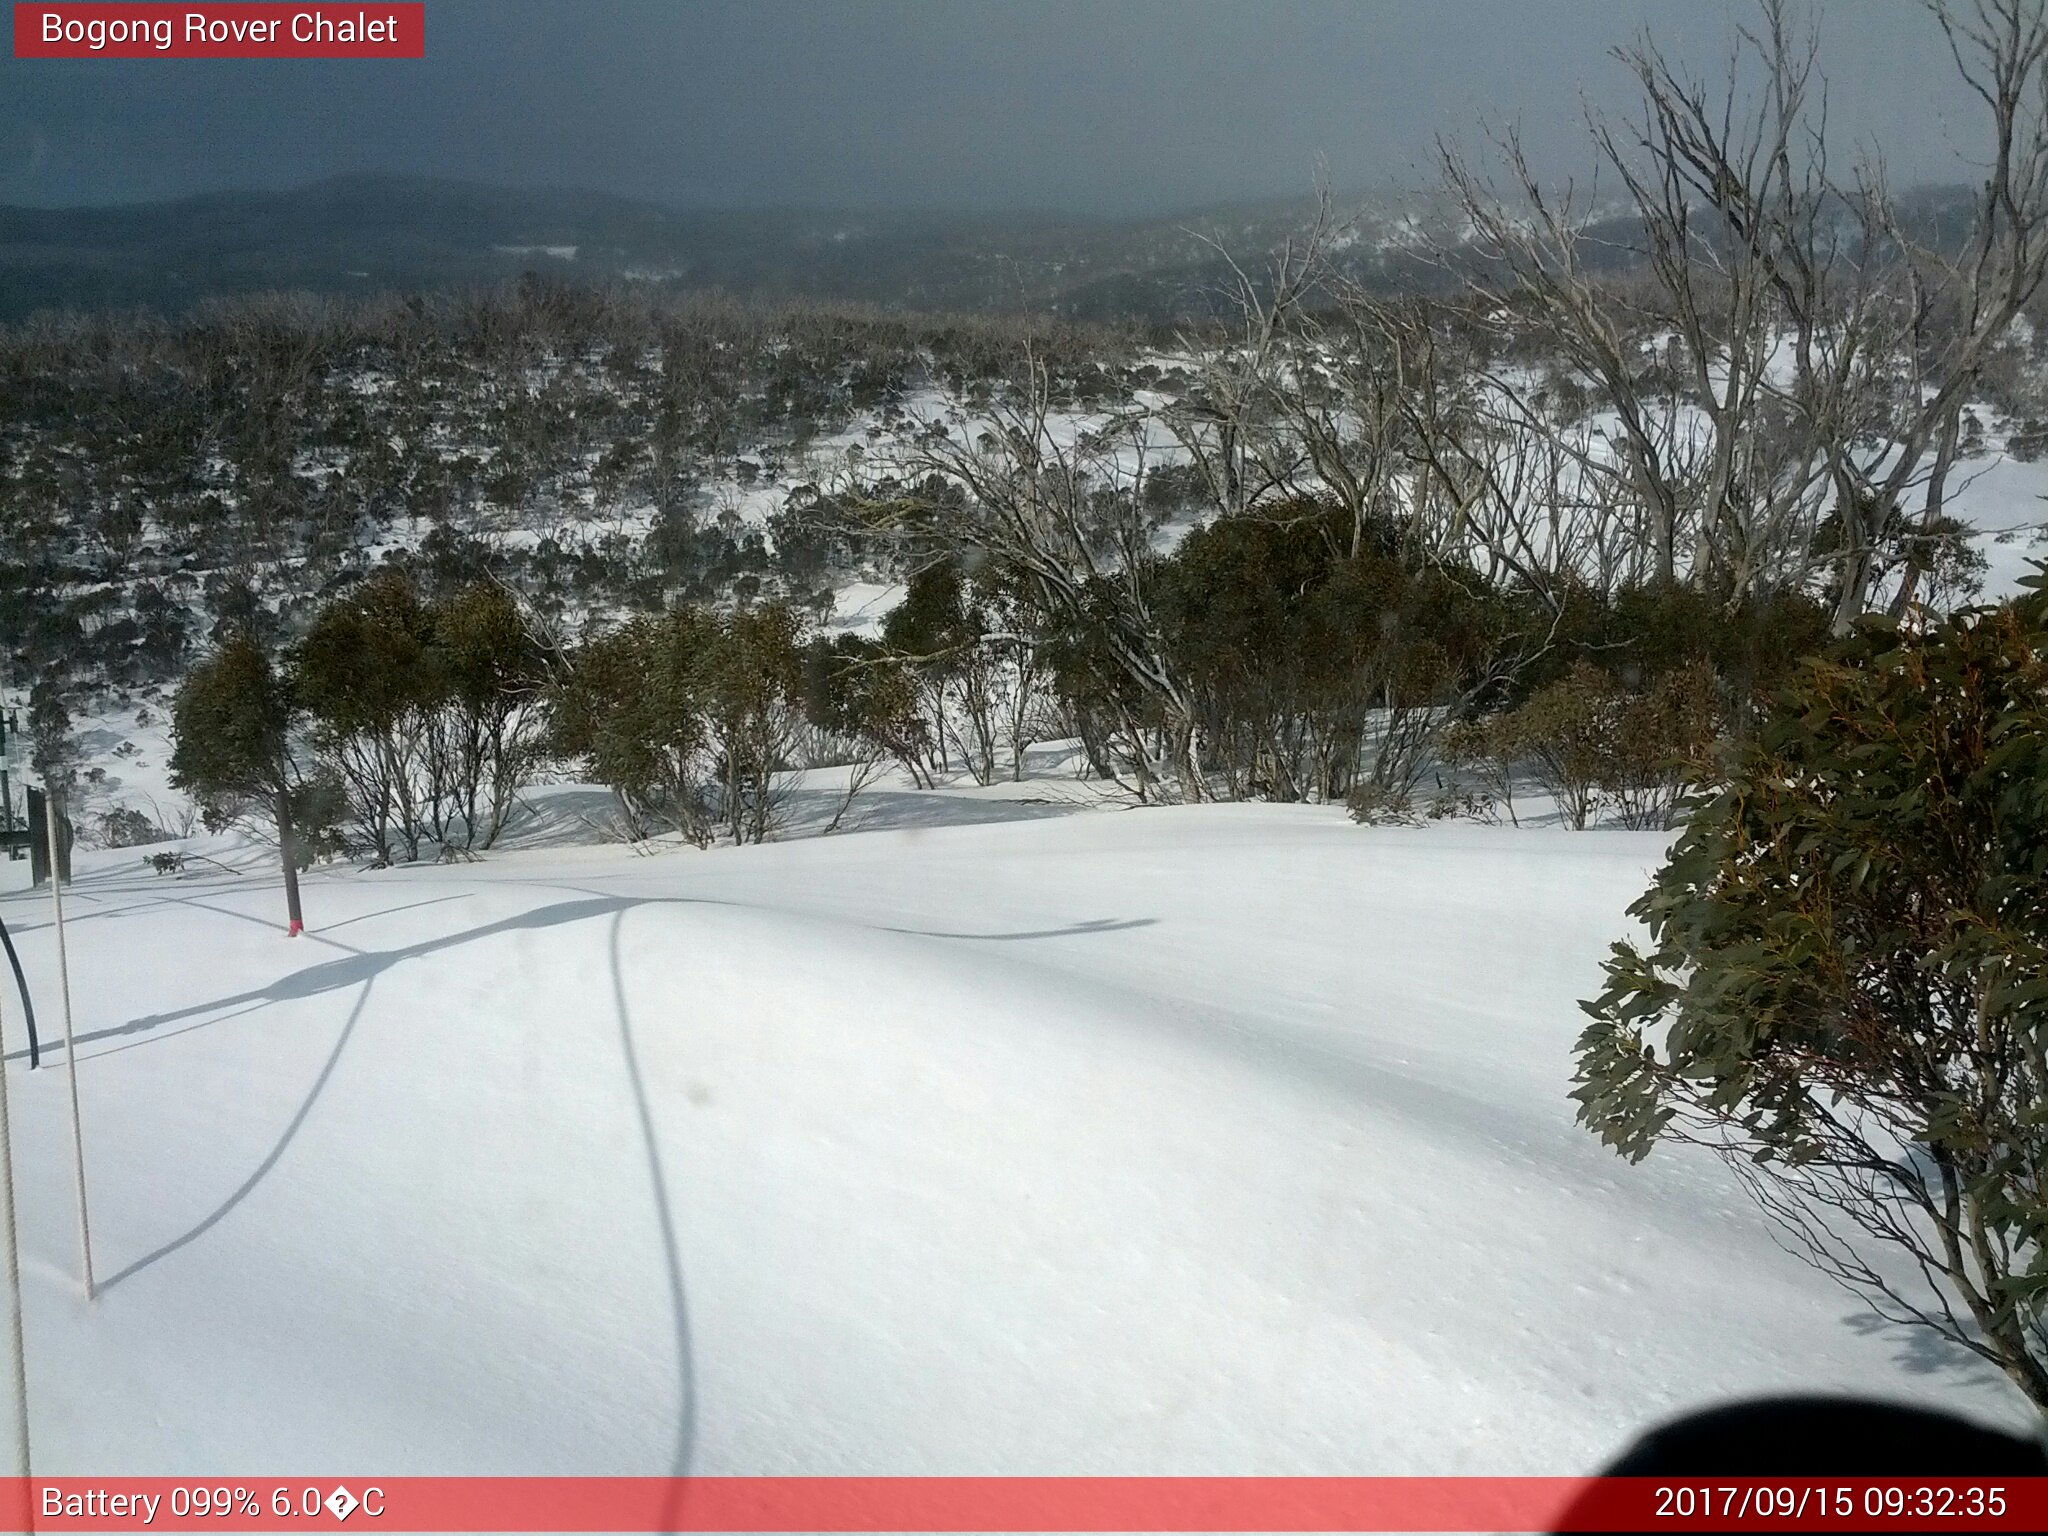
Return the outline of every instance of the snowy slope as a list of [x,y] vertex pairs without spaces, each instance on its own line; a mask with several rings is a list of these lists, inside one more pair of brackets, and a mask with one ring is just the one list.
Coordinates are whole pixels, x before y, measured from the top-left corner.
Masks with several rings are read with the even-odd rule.
[[[305,891],[313,937],[284,941],[268,874],[153,878],[132,853],[94,855],[73,896],[71,938],[101,1300],[78,1298],[62,1072],[12,1061],[39,1473],[442,1472],[1561,1472],[1583,1468],[1660,1414],[1747,1389],[1844,1386],[2023,1421],[2013,1395],[1968,1366],[1888,1331],[1778,1250],[1717,1165],[1670,1155],[1631,1170],[1572,1125],[1565,1089],[1580,997],[1660,848],[1657,837],[1454,827],[1361,830],[1327,809],[1204,806],[863,834],[704,854],[545,847],[451,868],[315,873]],[[57,1013],[44,901],[2,898],[53,1031]],[[6,998],[7,1045],[20,1052],[20,1013]]]

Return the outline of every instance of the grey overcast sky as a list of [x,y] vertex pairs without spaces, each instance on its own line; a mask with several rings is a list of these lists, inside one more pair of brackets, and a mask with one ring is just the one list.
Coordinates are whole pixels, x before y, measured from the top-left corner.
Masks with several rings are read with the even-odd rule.
[[[1321,155],[1340,188],[1420,181],[1434,135],[1473,137],[1485,120],[1513,119],[1552,175],[1583,167],[1580,96],[1609,107],[1627,100],[1628,79],[1606,50],[1645,28],[1672,54],[1715,73],[1751,0],[428,0],[425,61],[0,61],[0,202],[51,204],[162,198],[221,188],[291,186],[336,173],[374,171],[595,188],[689,205],[1060,209],[1095,214],[1156,214],[1216,201],[1307,191]],[[1937,29],[1916,0],[1815,0],[1834,125],[1846,139],[1878,144],[1898,181],[1956,178],[1980,134]]]

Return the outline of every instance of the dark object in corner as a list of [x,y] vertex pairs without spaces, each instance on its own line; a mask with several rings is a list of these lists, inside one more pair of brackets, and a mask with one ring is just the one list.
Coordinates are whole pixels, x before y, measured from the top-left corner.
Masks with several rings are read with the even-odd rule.
[[1980,1426],[1946,1413],[1872,1401],[1815,1396],[1741,1402],[1691,1414],[1644,1435],[1604,1473],[1613,1476],[1717,1474],[1735,1476],[1821,1475],[1884,1477],[1927,1475],[2048,1475],[2048,1457],[2037,1442]]
[[[1947,1413],[1850,1398],[1814,1396],[1743,1401],[1690,1414],[1644,1434],[1600,1474],[1609,1477],[1914,1477],[2030,1477],[2048,1475],[2048,1454],[2037,1441],[1978,1425]],[[1561,1532],[1585,1527],[1576,1502],[1556,1524]]]

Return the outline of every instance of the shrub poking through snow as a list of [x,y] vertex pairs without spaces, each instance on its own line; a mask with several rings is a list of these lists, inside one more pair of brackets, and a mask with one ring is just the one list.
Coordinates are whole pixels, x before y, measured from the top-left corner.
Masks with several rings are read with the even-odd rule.
[[[2035,577],[2033,593],[2005,607],[1972,610],[1917,635],[1875,622],[1805,669],[1732,762],[1724,787],[1694,799],[1690,821],[1649,892],[1631,910],[1649,927],[1651,948],[1616,945],[1577,1051],[1579,1119],[1632,1161],[1666,1140],[1707,1144],[1726,1158],[1801,1255],[1895,1321],[1926,1326],[1994,1363],[2042,1409],[2048,1403],[2048,948],[2048,578]],[[1886,1265],[1887,1250],[1903,1250],[1912,1265]]]
[[1458,723],[1444,732],[1441,749],[1446,760],[1478,773],[1489,793],[1505,801],[1514,820],[1513,794],[1516,772],[1523,767],[1551,796],[1565,825],[1581,831],[1603,814],[1629,828],[1654,828],[1667,825],[1684,786],[1710,770],[1723,718],[1720,687],[1710,667],[1693,661],[1632,692],[1605,670],[1582,661],[1513,710]]
[[139,846],[171,840],[171,835],[151,821],[147,815],[130,807],[118,807],[100,815],[95,829],[101,842],[108,848],[122,848]]

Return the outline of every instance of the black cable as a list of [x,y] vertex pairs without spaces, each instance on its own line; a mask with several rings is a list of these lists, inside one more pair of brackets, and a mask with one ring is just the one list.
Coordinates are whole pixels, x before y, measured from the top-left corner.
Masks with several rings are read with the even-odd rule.
[[4,921],[0,919],[0,945],[4,945],[20,994],[28,1033],[31,1069],[38,1067],[40,1059],[40,1046],[35,1024],[32,1002],[22,967]]

